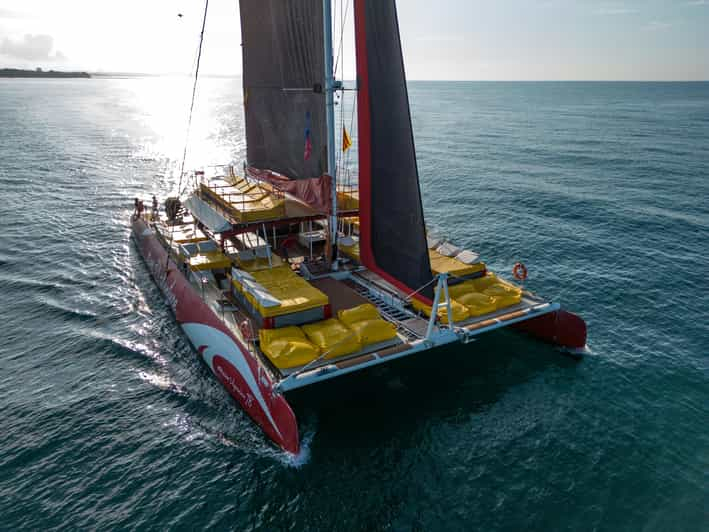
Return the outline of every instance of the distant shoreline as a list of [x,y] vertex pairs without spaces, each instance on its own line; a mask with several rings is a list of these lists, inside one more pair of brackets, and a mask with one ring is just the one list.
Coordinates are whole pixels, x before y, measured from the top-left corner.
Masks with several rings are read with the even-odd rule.
[[87,78],[85,79],[91,78],[91,75],[86,72],[66,72],[50,70],[48,71],[44,71],[40,69],[31,70],[5,68],[0,70],[0,78]]

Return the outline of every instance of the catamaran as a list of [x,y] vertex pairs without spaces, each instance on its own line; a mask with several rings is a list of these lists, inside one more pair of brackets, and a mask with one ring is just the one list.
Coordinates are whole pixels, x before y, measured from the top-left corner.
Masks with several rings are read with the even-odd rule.
[[[478,254],[430,231],[425,226],[395,0],[353,0],[357,84],[350,89],[333,75],[332,0],[240,0],[247,160],[241,168],[232,164],[206,167],[187,173],[189,192],[166,200],[163,212],[133,214],[131,235],[188,340],[219,381],[273,442],[289,453],[298,453],[300,444],[297,419],[287,399],[290,392],[419,353],[423,356],[446,344],[472,342],[477,336],[507,326],[570,350],[584,348],[587,330],[583,319],[491,271]],[[338,163],[338,155],[352,143],[346,131],[336,131],[335,94],[347,90],[356,90],[357,146],[357,174]],[[518,263],[513,271],[517,282],[527,276],[524,266]]]

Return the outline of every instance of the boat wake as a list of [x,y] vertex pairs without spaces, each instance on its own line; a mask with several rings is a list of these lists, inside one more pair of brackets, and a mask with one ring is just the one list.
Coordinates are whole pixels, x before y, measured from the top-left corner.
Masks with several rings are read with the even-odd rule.
[[563,354],[569,357],[578,360],[582,360],[585,356],[594,354],[593,352],[587,344],[580,348],[558,347],[557,349]]
[[305,424],[300,443],[300,451],[295,455],[282,451],[277,452],[282,464],[292,468],[299,469],[309,463],[311,456],[311,445],[314,439],[316,432],[316,419],[314,414],[309,421]]

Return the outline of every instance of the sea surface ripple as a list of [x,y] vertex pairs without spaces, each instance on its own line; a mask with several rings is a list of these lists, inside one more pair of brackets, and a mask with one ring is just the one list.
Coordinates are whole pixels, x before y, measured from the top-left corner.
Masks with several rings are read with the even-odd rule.
[[[167,194],[179,185],[175,170],[184,142],[189,83],[179,78],[0,81],[0,286],[3,335],[0,352],[0,529],[217,528],[240,530],[504,530],[537,529],[682,531],[707,530],[709,490],[709,83],[409,83],[425,213],[429,225],[482,254],[491,268],[506,274],[518,259],[530,269],[529,287],[585,317],[589,327],[588,356],[578,363],[547,346],[503,332],[360,376],[296,401],[307,454],[294,464],[272,447],[198,360],[179,331],[129,237],[128,217],[134,195]],[[187,166],[244,159],[245,149],[240,80],[205,79],[200,88]]]

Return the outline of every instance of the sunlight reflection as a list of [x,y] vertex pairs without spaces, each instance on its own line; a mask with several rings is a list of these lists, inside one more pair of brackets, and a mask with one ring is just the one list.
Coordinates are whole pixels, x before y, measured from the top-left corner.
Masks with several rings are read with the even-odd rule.
[[[140,139],[134,157],[155,159],[164,161],[166,174],[164,178],[170,188],[176,188],[186,139],[189,108],[193,79],[185,77],[167,77],[160,77],[125,80],[125,88],[133,94],[137,122],[144,128],[144,134]],[[205,78],[199,80],[186,154],[185,171],[205,166],[233,162],[239,165],[245,154],[245,142],[241,82],[236,78]]]

